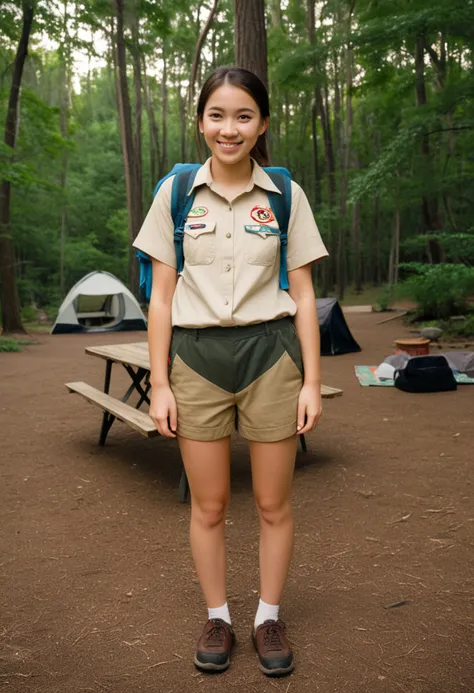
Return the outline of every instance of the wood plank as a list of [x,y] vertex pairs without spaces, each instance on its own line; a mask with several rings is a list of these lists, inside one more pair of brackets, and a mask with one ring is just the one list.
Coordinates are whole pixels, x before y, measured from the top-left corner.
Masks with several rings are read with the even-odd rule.
[[321,394],[322,398],[334,398],[340,396],[342,396],[343,392],[344,391],[338,388],[334,388],[323,384],[321,386]]
[[118,419],[126,423],[143,435],[147,437],[154,437],[159,435],[155,425],[148,414],[132,407],[91,386],[84,382],[74,382],[65,384],[70,392],[79,394],[88,401],[113,415]]
[[86,347],[85,352],[90,355],[97,356],[104,359],[111,360],[118,363],[122,363],[149,370],[150,364],[148,352],[141,348],[135,348],[131,345],[123,344],[125,345],[109,345],[97,347]]

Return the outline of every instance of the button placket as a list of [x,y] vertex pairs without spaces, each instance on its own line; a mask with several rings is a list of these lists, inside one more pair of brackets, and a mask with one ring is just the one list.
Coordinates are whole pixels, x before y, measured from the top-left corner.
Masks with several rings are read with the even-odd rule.
[[223,267],[222,283],[223,289],[223,303],[226,308],[225,312],[225,316],[228,321],[232,320],[233,298],[233,283],[234,251],[232,239],[234,228],[234,211],[231,203],[228,203],[228,209],[225,215],[225,226],[232,231],[227,230],[225,234],[225,241],[223,245],[222,267]]

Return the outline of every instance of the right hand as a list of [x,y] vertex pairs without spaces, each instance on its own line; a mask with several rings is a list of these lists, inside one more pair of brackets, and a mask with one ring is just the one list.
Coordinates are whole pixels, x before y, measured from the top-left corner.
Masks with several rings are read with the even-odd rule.
[[159,432],[162,436],[170,438],[176,438],[177,418],[177,407],[175,398],[169,386],[152,387],[152,392],[149,413]]

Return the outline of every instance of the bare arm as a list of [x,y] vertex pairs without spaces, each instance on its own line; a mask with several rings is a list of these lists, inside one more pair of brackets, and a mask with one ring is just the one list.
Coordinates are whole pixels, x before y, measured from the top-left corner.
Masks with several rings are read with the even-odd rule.
[[177,281],[177,273],[175,269],[157,260],[153,260],[153,275],[152,292],[149,306],[148,321],[148,338],[150,358],[152,395],[150,407],[150,414],[161,434],[167,437],[175,437],[174,431],[177,424],[177,415],[175,402],[169,386],[168,371],[168,360],[172,333],[171,312],[172,301]]
[[304,369],[304,382],[300,397],[298,409],[298,432],[301,434],[311,430],[315,427],[322,413],[321,398],[320,351],[320,336],[316,305],[311,273],[311,264],[308,264],[289,272],[289,294],[296,304],[297,310],[295,317],[295,325],[301,346]]

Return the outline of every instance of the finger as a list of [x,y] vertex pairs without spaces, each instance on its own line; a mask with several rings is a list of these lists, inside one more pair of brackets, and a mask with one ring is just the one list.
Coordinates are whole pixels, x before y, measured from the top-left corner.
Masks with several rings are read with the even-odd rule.
[[158,422],[159,426],[158,429],[161,435],[162,435],[169,438],[175,437],[175,435],[170,431],[168,423],[168,418],[167,416],[165,417],[161,416],[158,418]]
[[297,433],[301,433],[302,432],[305,425],[306,408],[306,404],[298,402],[297,419]]
[[316,421],[316,416],[314,415],[307,415],[307,418],[305,424],[302,429],[297,434],[301,435],[311,431],[315,427]]
[[172,432],[176,434],[177,424],[177,408],[175,400],[170,406],[169,417],[169,426]]

